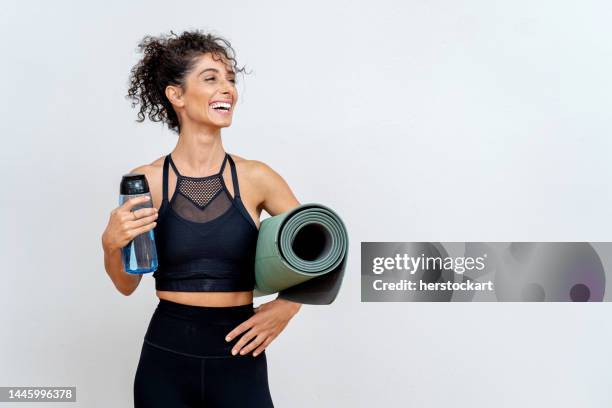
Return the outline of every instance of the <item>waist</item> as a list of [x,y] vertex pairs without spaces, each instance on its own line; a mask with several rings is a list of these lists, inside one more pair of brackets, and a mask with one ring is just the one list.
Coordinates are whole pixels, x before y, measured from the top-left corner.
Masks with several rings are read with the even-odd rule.
[[159,299],[181,304],[196,306],[211,307],[224,307],[242,305],[248,304],[253,302],[253,291],[212,292],[169,291],[161,290],[157,290],[156,293]]
[[165,350],[192,357],[245,358],[239,354],[235,356],[231,355],[231,349],[241,336],[237,336],[228,343],[224,337],[237,326],[255,314],[252,303],[235,306],[197,306],[173,302],[161,298],[153,314],[145,335],[145,341],[152,345]]

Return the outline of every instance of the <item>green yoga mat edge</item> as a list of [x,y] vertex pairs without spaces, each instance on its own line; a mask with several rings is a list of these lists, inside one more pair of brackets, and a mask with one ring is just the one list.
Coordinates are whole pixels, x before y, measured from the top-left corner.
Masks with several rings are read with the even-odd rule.
[[[304,272],[289,264],[281,252],[281,232],[295,214],[310,210],[318,211],[322,210],[326,216],[339,223],[344,232],[343,240],[344,244],[340,250],[345,253],[347,248],[346,228],[338,215],[328,207],[318,203],[305,203],[285,212],[264,220],[260,228],[260,235],[262,239],[258,239],[256,262],[255,267],[258,293],[269,294],[291,287],[329,272],[333,269],[316,273]],[[309,222],[302,225],[313,224],[316,222]],[[336,264],[340,263],[342,259],[337,259]],[[276,273],[270,273],[272,269]]]
[[[349,240],[346,226],[339,214],[329,207],[319,203],[310,202],[302,204],[278,215],[270,217],[261,222],[256,254],[256,284],[254,292],[255,297],[263,296],[278,292],[280,298],[310,304],[330,304],[336,297],[342,282],[348,257]],[[333,263],[327,272],[303,272],[287,263],[281,254],[280,248],[281,232],[283,226],[297,213],[301,213],[302,218],[311,218],[316,219],[303,224],[316,224],[317,216],[322,220],[321,225],[336,233],[337,237],[332,245],[336,245],[333,249],[338,258],[330,257]],[[303,214],[306,210],[313,210],[311,214]],[[295,232],[303,227],[294,227]],[[284,237],[285,241],[292,237]]]

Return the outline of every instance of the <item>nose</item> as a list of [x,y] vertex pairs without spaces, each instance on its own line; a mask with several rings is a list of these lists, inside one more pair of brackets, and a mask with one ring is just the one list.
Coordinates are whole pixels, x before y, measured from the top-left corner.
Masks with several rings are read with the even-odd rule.
[[223,89],[223,93],[229,93],[231,90],[233,86],[232,82],[228,79],[227,79],[223,81],[223,85],[224,84],[222,88]]
[[220,90],[220,94],[226,96],[231,95],[231,88],[229,86],[225,85],[226,86],[222,86]]

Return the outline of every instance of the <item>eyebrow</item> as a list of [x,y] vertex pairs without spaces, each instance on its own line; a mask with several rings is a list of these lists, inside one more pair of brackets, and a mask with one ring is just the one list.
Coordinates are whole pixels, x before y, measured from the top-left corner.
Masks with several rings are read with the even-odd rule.
[[[202,70],[199,75],[207,71],[214,71],[218,73],[219,71],[218,69],[214,68],[207,68],[203,70]],[[229,71],[226,71],[228,74],[235,75],[235,72],[233,71],[227,70]]]

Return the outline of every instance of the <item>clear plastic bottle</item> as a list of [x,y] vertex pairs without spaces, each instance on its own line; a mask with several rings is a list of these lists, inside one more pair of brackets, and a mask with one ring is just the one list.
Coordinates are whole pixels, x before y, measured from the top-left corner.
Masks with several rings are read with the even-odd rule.
[[[156,271],[158,267],[158,261],[153,229],[152,229],[137,236],[122,249],[122,258],[125,271],[132,274],[142,274]],[[132,212],[142,208],[152,208],[153,206],[148,184],[144,174],[134,173],[130,173],[123,176],[120,186],[119,206],[135,197],[147,195],[150,199],[144,203],[136,205],[132,208]]]

